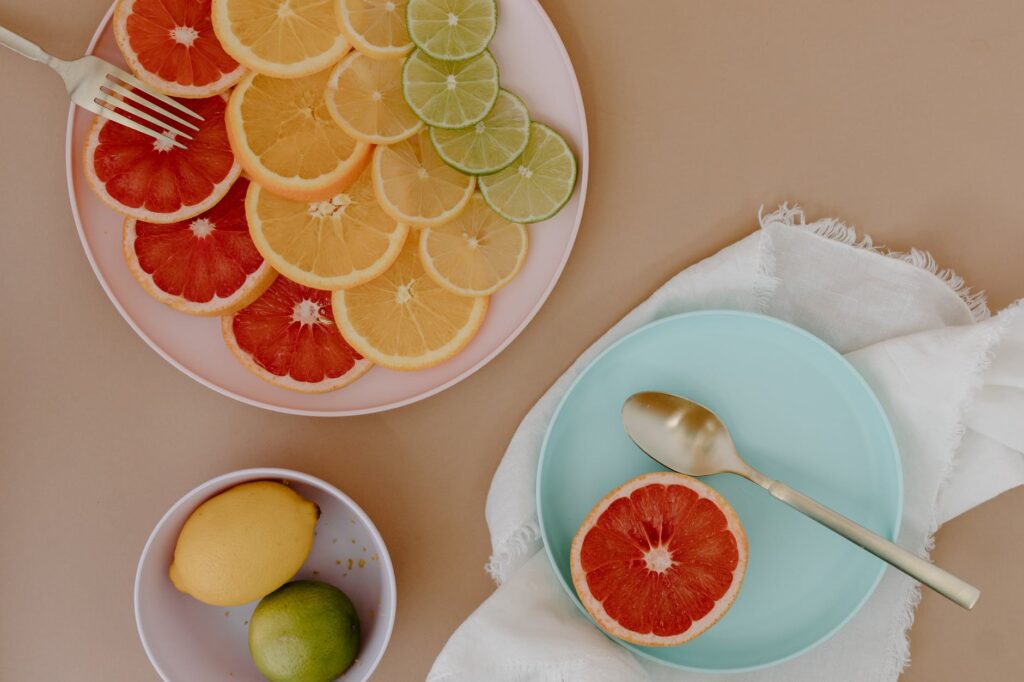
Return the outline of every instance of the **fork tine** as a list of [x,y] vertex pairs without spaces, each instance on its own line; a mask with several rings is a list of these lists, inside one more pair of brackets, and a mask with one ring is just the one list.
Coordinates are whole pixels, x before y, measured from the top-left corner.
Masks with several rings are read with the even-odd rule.
[[116,79],[121,81],[126,84],[138,89],[144,92],[151,97],[192,117],[200,121],[205,120],[204,117],[196,113],[187,107],[167,96],[154,92],[152,88],[146,85],[126,71],[113,67],[108,75],[108,79]]
[[[110,106],[110,108],[126,111],[135,115],[151,123],[161,131],[165,130],[177,136],[187,139],[192,139],[191,135],[179,130],[169,123],[156,118],[145,111],[122,99],[113,99],[108,97],[103,100],[104,104]],[[110,95],[104,91],[105,86],[101,89],[106,95]]]
[[93,103],[98,105],[95,111],[98,115],[102,116],[129,128],[154,138],[159,141],[163,141],[182,149],[186,149],[186,147],[178,141],[144,126],[132,119],[127,117],[108,107],[105,102],[96,99]]
[[110,83],[105,83],[100,89],[106,88],[122,96],[123,99],[130,99],[137,104],[145,106],[167,118],[177,122],[190,129],[196,131],[200,130],[197,126],[180,117],[157,106],[152,102],[141,97],[135,92],[110,81]]
[[106,91],[106,86],[102,86],[100,91],[109,96],[105,100],[106,103],[111,105],[115,108],[129,112],[157,126],[159,130],[164,131],[165,130],[178,136],[187,139],[192,139],[191,135],[179,129],[172,123],[158,119],[144,110],[123,99],[112,97],[110,92]]

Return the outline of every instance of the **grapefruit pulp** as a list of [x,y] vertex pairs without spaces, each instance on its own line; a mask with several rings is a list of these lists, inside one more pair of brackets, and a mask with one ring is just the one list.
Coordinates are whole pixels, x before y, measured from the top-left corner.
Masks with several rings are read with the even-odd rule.
[[279,386],[301,392],[318,393],[335,390],[347,385],[367,372],[373,365],[352,348],[342,337],[333,319],[331,292],[315,289],[278,277],[270,287],[253,303],[232,315],[222,317],[222,331],[226,344],[245,367],[262,379]]
[[125,258],[134,276],[152,296],[178,310],[195,315],[218,315],[233,312],[253,301],[273,282],[277,274],[256,249],[249,234],[245,212],[245,198],[250,181],[240,177],[220,202],[195,218],[168,224],[156,224],[129,218],[125,220],[123,232],[123,249]]
[[232,153],[224,120],[226,98],[220,95],[204,99],[189,100],[186,105],[203,117],[191,140],[182,140],[187,149],[176,148],[115,122],[97,116],[86,140],[84,156],[84,172],[91,187],[106,204],[123,215],[152,223],[172,223],[194,217],[211,208],[228,192],[241,170]]
[[739,591],[747,564],[747,541],[734,509],[711,487],[690,477],[668,471],[639,476],[609,493],[588,515],[572,542],[570,560],[573,582],[583,606],[602,629],[621,640],[644,646],[674,646],[693,639],[714,625],[729,610]]
[[211,0],[120,0],[113,19],[114,34],[119,47],[131,70],[142,80],[163,93],[174,96],[196,98],[206,97],[225,91],[236,83],[245,74],[245,68],[225,52],[214,32],[211,16]]

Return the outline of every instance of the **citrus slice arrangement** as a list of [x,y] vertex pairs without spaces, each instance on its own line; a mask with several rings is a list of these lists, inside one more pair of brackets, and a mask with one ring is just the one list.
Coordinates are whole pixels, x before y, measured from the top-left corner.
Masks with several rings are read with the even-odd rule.
[[181,148],[163,144],[126,128],[97,119],[86,140],[82,172],[104,203],[124,216],[122,250],[129,272],[154,299],[191,316],[220,316],[224,342],[245,369],[275,386],[306,393],[333,392],[363,376],[373,364],[405,372],[433,367],[454,357],[471,342],[485,322],[490,300],[521,271],[529,257],[529,226],[555,214],[573,194],[577,173],[574,153],[556,131],[532,119],[525,101],[500,85],[499,65],[488,48],[499,23],[494,0],[119,0],[111,21],[117,44],[130,68],[156,91],[179,99],[203,118]]
[[642,646],[674,646],[692,640],[712,627],[729,610],[738,594],[746,571],[748,548],[745,533],[733,508],[713,488],[691,477],[670,471],[641,475],[610,492],[586,517],[572,543],[570,557],[572,580],[580,601],[600,628],[619,639]]

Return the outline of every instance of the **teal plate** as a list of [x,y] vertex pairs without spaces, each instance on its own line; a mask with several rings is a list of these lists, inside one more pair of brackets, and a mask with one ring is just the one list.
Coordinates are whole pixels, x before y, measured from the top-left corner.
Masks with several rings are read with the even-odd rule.
[[[665,391],[694,399],[715,411],[727,425],[743,458],[766,474],[783,481],[884,536],[894,540],[902,513],[902,472],[896,443],[885,413],[865,381],[840,354],[808,332],[773,318],[734,311],[706,311],[667,317],[634,331],[603,352],[577,379],[564,396],[550,424],[541,452],[537,486],[538,513],[545,547],[561,584],[584,613],[572,584],[569,560],[572,537],[592,507],[616,486],[643,473],[664,470],[630,442],[620,422],[620,407],[631,393],[646,390]],[[641,656],[676,668],[733,673],[773,665],[801,654],[830,637],[856,613],[882,578],[883,562],[783,504],[752,483],[732,475],[719,475],[703,479],[727,498],[737,512],[749,539],[749,562],[744,582],[734,605],[716,625],[695,640],[676,647],[650,648],[621,643]]]

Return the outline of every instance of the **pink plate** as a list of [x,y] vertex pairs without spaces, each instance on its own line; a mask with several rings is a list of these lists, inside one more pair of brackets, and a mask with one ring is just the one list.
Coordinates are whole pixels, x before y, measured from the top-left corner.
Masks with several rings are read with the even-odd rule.
[[[345,416],[388,410],[424,399],[461,381],[495,357],[526,327],[552,291],[570,254],[581,221],[588,180],[588,145],[586,121],[580,89],[570,59],[558,34],[537,0],[499,0],[499,27],[490,47],[500,66],[502,86],[523,97],[534,119],[551,125],[565,136],[580,160],[577,190],[567,206],[554,218],[530,227],[530,251],[520,275],[492,298],[486,321],[472,343],[453,359],[429,370],[405,373],[376,368],[351,385],[336,392],[314,395],[300,394],[268,384],[248,372],[235,359],[222,341],[219,319],[197,318],[182,314],[152,299],[133,278],[121,254],[122,217],[105,206],[91,191],[82,171],[82,154],[92,114],[73,107],[69,111],[67,134],[67,174],[71,207],[85,252],[99,281],[117,309],[137,333],[167,361],[200,383],[242,402],[280,412],[317,416]],[[87,51],[124,67],[110,24],[113,6],[100,24]]]

